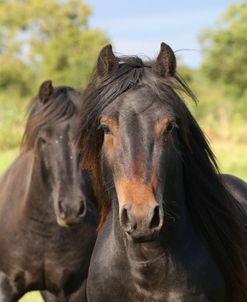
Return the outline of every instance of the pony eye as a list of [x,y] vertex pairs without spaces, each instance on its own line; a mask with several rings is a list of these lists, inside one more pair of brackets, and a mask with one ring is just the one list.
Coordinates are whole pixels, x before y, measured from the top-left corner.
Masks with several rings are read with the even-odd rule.
[[163,135],[165,139],[166,142],[167,136],[168,134],[172,132],[174,128],[178,128],[177,124],[175,122],[172,122],[168,123],[164,131]]
[[39,143],[41,144],[45,144],[46,142],[46,140],[42,137],[39,138]]
[[38,150],[45,150],[46,145],[47,141],[42,137],[39,137],[37,141],[37,144]]
[[169,123],[166,128],[165,130],[166,132],[170,132],[174,129],[175,125],[173,123]]
[[100,128],[104,133],[105,134],[112,134],[112,132],[109,126],[105,124],[102,124],[100,127]]

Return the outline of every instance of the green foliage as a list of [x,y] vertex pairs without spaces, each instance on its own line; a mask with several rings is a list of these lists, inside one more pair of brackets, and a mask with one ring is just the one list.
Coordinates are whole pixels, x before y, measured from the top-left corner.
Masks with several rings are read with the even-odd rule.
[[0,152],[5,149],[9,149],[16,148],[20,145],[22,134],[24,130],[24,122],[25,118],[26,106],[29,100],[22,99],[18,96],[13,94],[7,93],[0,93]]
[[237,176],[241,178],[247,182],[247,166],[246,147],[246,143],[234,143],[230,141],[221,142],[217,141],[213,141],[212,143],[213,149],[218,160],[218,162],[220,169],[223,173],[229,173]]
[[14,160],[17,156],[19,152],[19,150],[17,149],[11,149],[9,150],[0,150],[0,177],[8,167]]
[[247,5],[244,1],[240,3],[231,5],[219,21],[215,29],[211,30],[207,30],[201,35],[200,39],[203,49],[204,55],[204,59],[202,67],[202,70],[207,77],[213,82],[217,81],[224,84],[227,92],[238,98],[247,92],[247,54],[246,50],[247,40]]
[[62,1],[58,0],[34,1],[30,0],[21,1],[17,0],[4,0],[0,2],[0,59],[0,89],[16,90],[23,95],[27,95],[34,92],[41,81],[49,78],[53,80],[56,85],[65,84],[77,87],[83,87],[85,84],[95,62],[97,54],[100,48],[109,41],[105,33],[95,28],[89,28],[87,20],[91,13],[91,9],[83,0],[66,0]]
[[[218,82],[213,83],[198,70],[191,70],[191,76],[188,82],[191,89],[198,99],[198,104],[196,105],[189,97],[184,97],[185,100],[192,113],[209,137],[216,141],[216,140],[223,141],[229,141],[233,143],[247,143],[247,127],[246,112],[247,114],[246,100],[244,97],[236,101],[236,98],[230,94],[226,92],[225,85]],[[179,71],[185,80],[187,75],[183,73],[183,68]]]
[[191,68],[186,65],[182,64],[179,64],[177,70],[178,74],[184,79],[187,84],[191,84],[191,83],[193,80],[193,75],[195,71]]

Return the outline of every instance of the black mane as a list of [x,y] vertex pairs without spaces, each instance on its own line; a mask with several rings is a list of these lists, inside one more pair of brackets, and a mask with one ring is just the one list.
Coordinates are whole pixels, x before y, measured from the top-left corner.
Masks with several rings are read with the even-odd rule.
[[49,100],[44,104],[41,103],[38,96],[35,96],[31,101],[29,105],[29,112],[25,130],[22,142],[22,148],[27,149],[33,148],[37,135],[42,126],[56,123],[57,122],[70,119],[75,113],[76,109],[79,105],[80,97],[80,92],[70,87],[65,86],[55,87],[51,100]]

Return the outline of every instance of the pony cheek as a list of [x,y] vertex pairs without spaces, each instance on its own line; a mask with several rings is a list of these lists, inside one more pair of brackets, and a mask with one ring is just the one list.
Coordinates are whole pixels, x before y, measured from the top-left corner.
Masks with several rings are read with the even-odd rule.
[[103,166],[102,167],[108,171],[110,171],[113,167],[114,149],[112,139],[105,135],[101,149],[100,154],[102,161]]
[[115,138],[111,135],[106,135],[104,141],[102,149],[102,153],[104,158],[106,162],[109,167],[113,168],[114,164],[114,160],[116,153],[116,145]]

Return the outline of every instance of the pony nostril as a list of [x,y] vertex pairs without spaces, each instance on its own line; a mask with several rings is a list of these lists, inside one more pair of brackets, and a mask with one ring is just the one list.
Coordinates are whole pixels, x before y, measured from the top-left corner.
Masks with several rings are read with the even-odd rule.
[[80,206],[78,212],[78,216],[84,216],[86,212],[86,204],[82,199],[80,202]]
[[125,232],[130,233],[134,231],[137,227],[137,225],[134,221],[134,220],[130,218],[128,214],[128,210],[125,208],[123,208],[121,214],[120,220],[122,227],[123,228]]
[[67,218],[66,217],[66,209],[64,204],[62,200],[59,200],[58,203],[59,216],[63,219]]
[[159,206],[156,206],[154,210],[152,219],[150,223],[149,228],[152,229],[156,228],[160,225],[161,219],[161,214]]

